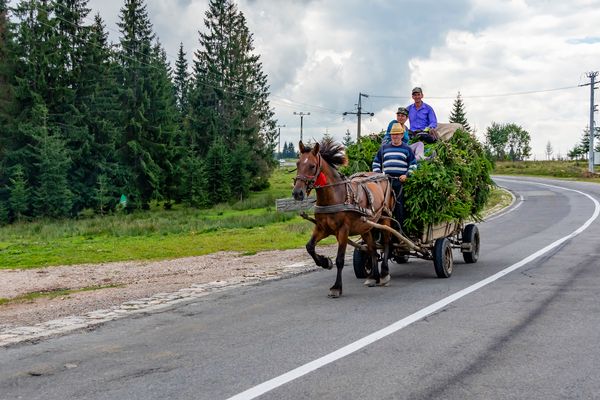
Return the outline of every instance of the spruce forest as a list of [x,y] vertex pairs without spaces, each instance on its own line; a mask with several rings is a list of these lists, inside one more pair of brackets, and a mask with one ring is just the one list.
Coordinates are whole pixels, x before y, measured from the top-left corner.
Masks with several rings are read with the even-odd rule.
[[143,0],[125,0],[119,14],[118,43],[109,43],[107,28],[99,15],[91,15],[86,0],[22,0],[9,7],[6,0],[0,0],[0,223],[9,223],[23,219],[45,217],[54,218],[75,217],[86,209],[102,215],[121,207],[131,210],[148,208],[152,202],[159,202],[167,208],[176,203],[202,207],[246,197],[250,191],[265,188],[275,163],[273,155],[277,141],[276,123],[268,101],[269,87],[258,55],[254,54],[253,39],[243,15],[231,0],[210,0],[203,26],[199,26],[199,50],[193,54],[191,66],[182,44],[172,67],[167,59],[167,52],[156,37]]

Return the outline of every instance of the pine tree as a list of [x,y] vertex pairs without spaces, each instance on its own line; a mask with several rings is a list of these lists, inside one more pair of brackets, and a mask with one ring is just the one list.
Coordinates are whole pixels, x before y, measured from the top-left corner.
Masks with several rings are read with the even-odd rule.
[[29,189],[23,169],[20,165],[16,165],[9,184],[10,197],[9,202],[11,211],[14,218],[17,222],[20,222],[23,216],[30,208],[30,196]]
[[94,194],[96,190],[99,176],[104,175],[107,180],[107,190],[116,198],[121,192],[120,188],[123,184],[118,177],[118,166],[116,154],[117,142],[120,136],[118,127],[121,123],[121,112],[118,97],[121,91],[117,84],[116,75],[116,66],[108,42],[108,37],[102,19],[96,14],[93,24],[85,30],[85,40],[80,50],[79,72],[77,73],[75,106],[84,117],[85,133],[85,140],[81,141],[77,152],[73,152],[74,161],[69,175],[70,185],[75,193],[75,200],[74,209],[78,211],[84,208],[96,208],[98,203]]
[[252,150],[248,144],[244,139],[240,139],[237,143],[231,154],[230,161],[230,168],[232,172],[230,179],[229,179],[233,194],[238,200],[242,200],[248,196],[251,186],[251,169],[252,157],[251,159]]
[[152,147],[156,145],[147,137],[147,133],[151,128],[149,124],[151,109],[151,100],[148,96],[148,90],[152,86],[150,69],[152,68],[152,43],[154,36],[145,5],[142,0],[126,0],[120,11],[120,20],[118,24],[122,35],[117,55],[120,66],[120,84],[124,89],[121,94],[122,118],[122,135],[118,149],[120,160],[126,179],[124,191],[129,199],[129,207],[148,208],[150,200],[159,193],[162,170],[153,157]]
[[208,183],[206,168],[203,160],[198,157],[192,147],[188,147],[185,152],[185,156],[181,160],[178,165],[178,174],[181,178],[179,188],[179,198],[186,204],[190,206],[199,208],[209,205],[209,200],[207,191]]
[[230,155],[227,147],[224,142],[224,138],[216,137],[210,147],[206,156],[205,163],[207,182],[207,191],[210,204],[215,204],[228,201],[231,196],[231,188],[230,184],[231,174],[231,166]]
[[14,116],[14,91],[13,86],[14,82],[12,80],[14,76],[14,61],[13,42],[11,27],[7,15],[8,8],[5,0],[0,0],[0,159],[3,159],[3,155],[7,145],[3,140],[8,133],[9,127]]
[[180,149],[176,146],[179,136],[178,122],[179,116],[176,103],[175,90],[171,78],[171,72],[165,53],[158,40],[152,50],[150,77],[151,85],[148,90],[149,103],[148,128],[146,140],[153,145],[148,148],[152,157],[156,162],[161,172],[159,189],[155,194],[155,199],[165,199],[168,205],[176,196],[177,188],[177,178],[175,174],[175,164],[182,155]]
[[59,132],[52,132],[44,125],[43,121],[47,121],[47,109],[42,105],[35,105],[32,115],[34,129],[31,135],[35,141],[33,148],[33,154],[36,159],[35,163],[37,180],[34,190],[34,196],[33,203],[36,215],[55,218],[68,216],[71,210],[72,202],[72,193],[68,186],[67,174],[71,163],[66,145]]
[[190,121],[190,128],[200,149],[207,149],[216,137],[222,137],[229,148],[233,149],[239,138],[243,137],[249,146],[252,160],[249,171],[253,188],[263,187],[275,163],[272,155],[275,148],[277,135],[276,126],[268,101],[268,88],[266,75],[262,71],[262,66],[257,55],[253,54],[253,39],[247,27],[245,18],[231,0],[211,0],[205,19],[206,32],[200,32],[200,49],[195,53],[193,86],[190,97],[191,108]]
[[346,147],[347,147],[353,144],[354,142],[352,138],[351,134],[349,130],[347,130],[344,137],[343,141],[343,145]]
[[465,130],[470,133],[473,133],[471,128],[467,121],[465,109],[463,101],[460,92],[458,92],[457,97],[454,102],[452,111],[449,118],[449,122],[462,124]]
[[180,43],[180,46],[175,66],[174,81],[175,90],[177,102],[177,107],[182,116],[187,113],[189,103],[188,101],[190,78],[188,70],[188,65],[185,53],[183,47],[183,43]]
[[49,129],[49,108],[47,103],[51,101],[57,85],[58,77],[57,37],[55,30],[55,21],[49,19],[50,7],[47,2],[35,0],[23,0],[14,8],[13,13],[16,20],[21,22],[15,26],[14,41],[14,117],[12,127],[3,138],[6,144],[5,171],[9,171],[18,164],[22,166],[26,181],[33,187],[37,187],[39,182],[39,171],[36,165],[39,142],[36,138]]

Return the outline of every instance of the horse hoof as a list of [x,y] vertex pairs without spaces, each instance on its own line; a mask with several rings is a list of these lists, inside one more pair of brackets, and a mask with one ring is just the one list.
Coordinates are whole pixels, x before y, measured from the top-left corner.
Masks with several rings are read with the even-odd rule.
[[364,281],[363,285],[369,287],[375,287],[377,284],[376,280],[374,279],[369,278]]
[[327,258],[327,266],[323,268],[330,270],[333,268],[333,263],[331,259]]
[[388,286],[390,282],[391,278],[391,275],[389,274],[382,278],[381,278],[379,283],[377,284],[380,286]]
[[336,290],[338,289],[333,290],[333,289],[329,291],[328,297],[331,298],[339,298],[341,295],[341,290]]

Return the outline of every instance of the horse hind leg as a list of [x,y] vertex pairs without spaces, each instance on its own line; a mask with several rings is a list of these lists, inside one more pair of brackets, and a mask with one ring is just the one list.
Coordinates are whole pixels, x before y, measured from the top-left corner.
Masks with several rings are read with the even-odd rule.
[[371,258],[371,272],[368,278],[362,283],[366,286],[371,287],[377,286],[380,282],[380,277],[378,263],[376,245],[371,232],[368,232],[362,235],[362,237],[365,242],[367,246],[367,252]]

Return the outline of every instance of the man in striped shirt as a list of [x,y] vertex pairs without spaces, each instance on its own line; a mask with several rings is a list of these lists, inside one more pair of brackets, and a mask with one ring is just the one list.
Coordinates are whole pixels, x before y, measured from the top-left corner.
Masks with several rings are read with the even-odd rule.
[[396,204],[394,210],[395,219],[402,225],[404,218],[402,184],[410,176],[417,166],[414,154],[408,145],[404,144],[402,140],[404,133],[404,127],[401,123],[396,123],[391,126],[390,132],[391,142],[381,146],[374,159],[372,165],[373,172],[382,172],[389,176],[396,198]]

